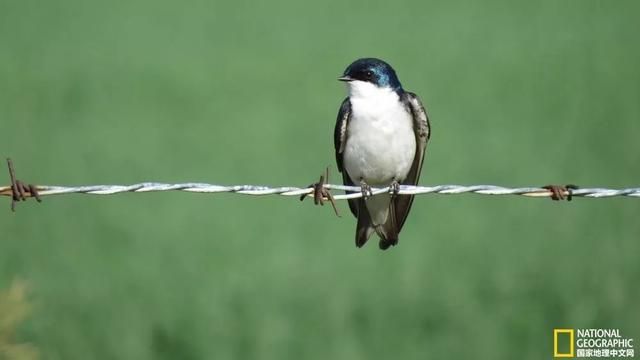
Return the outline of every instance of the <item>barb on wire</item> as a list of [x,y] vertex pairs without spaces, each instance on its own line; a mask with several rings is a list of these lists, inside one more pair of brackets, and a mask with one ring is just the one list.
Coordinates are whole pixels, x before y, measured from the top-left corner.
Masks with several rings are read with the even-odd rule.
[[341,217],[336,206],[334,197],[325,186],[328,184],[329,178],[329,167],[327,167],[324,174],[320,175],[319,182],[307,186],[314,189],[310,194],[302,194],[300,197],[300,201],[303,201],[307,196],[312,195],[314,200],[314,204],[324,206],[324,201],[329,201],[337,217]]
[[35,197],[38,202],[42,202],[40,197],[36,186],[31,184],[26,184],[16,178],[14,169],[13,164],[10,158],[7,158],[7,164],[9,172],[11,184],[9,187],[0,188],[1,189],[10,189],[10,193],[4,194],[1,195],[10,195],[12,198],[11,205],[11,209],[14,213],[15,211],[16,202],[21,201],[25,201],[29,197]]
[[[11,168],[12,185],[0,187],[0,195],[11,196],[13,202],[31,197],[38,199],[43,196],[67,194],[75,193],[97,195],[110,195],[127,192],[180,191],[202,193],[233,193],[247,195],[263,195],[304,196],[313,197],[319,190],[313,185],[306,187],[273,187],[250,185],[235,185],[227,186],[204,183],[167,183],[147,182],[129,185],[103,185],[73,186],[27,185],[15,179],[15,175]],[[584,188],[574,189],[570,186],[525,187],[511,188],[493,185],[452,185],[418,186],[400,185],[398,195],[438,194],[449,195],[467,193],[487,195],[518,195],[530,197],[570,197],[600,198],[621,196],[628,197],[640,197],[640,187],[619,189],[597,188]],[[360,198],[362,194],[360,187],[329,184],[323,183],[321,189],[346,191],[346,194],[332,195],[332,200],[342,200]],[[371,188],[371,196],[394,191],[391,187]],[[323,191],[325,201],[331,201]]]

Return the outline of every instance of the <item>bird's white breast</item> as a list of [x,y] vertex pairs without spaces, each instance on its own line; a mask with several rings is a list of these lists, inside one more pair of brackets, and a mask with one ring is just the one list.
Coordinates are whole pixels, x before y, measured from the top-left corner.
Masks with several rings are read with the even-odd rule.
[[380,88],[370,83],[359,81],[351,81],[349,85],[351,108],[351,116],[347,130],[347,138],[343,155],[344,166],[351,179],[355,184],[359,184],[362,179],[370,185],[388,186],[394,179],[400,182],[405,179],[412,165],[415,156],[416,146],[412,117],[400,100],[396,92],[389,88]]

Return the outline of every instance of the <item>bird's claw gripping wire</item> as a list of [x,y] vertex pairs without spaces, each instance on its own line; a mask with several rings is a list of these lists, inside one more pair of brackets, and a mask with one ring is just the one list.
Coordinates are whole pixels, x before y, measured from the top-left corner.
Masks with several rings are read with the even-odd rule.
[[391,183],[389,187],[389,193],[390,193],[392,198],[398,197],[400,189],[400,185],[398,181],[394,179]]
[[365,179],[361,179],[360,182],[361,191],[363,200],[367,201],[366,200],[370,197],[373,196],[373,192],[371,186],[367,184],[364,180]]
[[34,197],[38,202],[42,201],[40,197],[36,186],[32,184],[27,184],[21,181],[16,179],[15,172],[11,159],[7,157],[7,163],[10,177],[12,194],[11,209],[14,213],[17,201],[25,201],[29,197]]
[[[331,204],[336,216],[341,217],[336,206],[334,197],[330,193],[329,189],[325,188],[325,186],[329,181],[329,168],[327,167],[324,174],[321,175],[318,182],[309,185],[308,187],[313,188],[313,192],[314,204],[324,206],[324,201],[329,201]],[[304,194],[300,196],[300,201],[302,201],[306,198],[308,194]]]
[[568,184],[563,186],[561,185],[548,185],[541,187],[547,190],[551,193],[550,196],[552,200],[556,201],[561,200],[565,200],[565,195],[567,201],[572,201],[572,190],[575,190],[579,188],[577,185],[572,184]]

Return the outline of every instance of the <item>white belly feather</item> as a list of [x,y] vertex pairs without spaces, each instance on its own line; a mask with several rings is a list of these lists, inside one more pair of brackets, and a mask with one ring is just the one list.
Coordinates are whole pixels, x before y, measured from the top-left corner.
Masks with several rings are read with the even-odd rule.
[[[358,84],[352,83],[350,87],[351,116],[347,130],[347,138],[343,155],[344,168],[354,184],[359,185],[361,180],[372,186],[387,186],[394,180],[403,181],[411,168],[415,156],[416,144],[412,117],[399,100],[398,95],[390,89],[370,88],[368,83]],[[374,196],[367,201],[367,206],[374,225],[380,225],[384,223],[388,216],[389,195]]]
[[351,98],[352,113],[347,130],[347,139],[344,152],[343,160],[345,168],[351,179],[355,184],[359,184],[362,179],[370,185],[388,186],[394,179],[398,181],[404,180],[412,165],[415,156],[416,144],[412,117],[399,101],[396,92],[392,92],[381,99],[357,98]]

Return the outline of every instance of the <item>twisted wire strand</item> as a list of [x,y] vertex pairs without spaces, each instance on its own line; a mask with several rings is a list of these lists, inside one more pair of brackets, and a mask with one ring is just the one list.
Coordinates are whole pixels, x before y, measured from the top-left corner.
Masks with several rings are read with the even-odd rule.
[[[59,195],[75,193],[97,195],[110,195],[128,192],[140,193],[145,192],[170,191],[180,191],[200,193],[231,193],[260,196],[269,195],[296,196],[307,195],[312,196],[314,189],[310,187],[303,188],[286,186],[282,187],[274,187],[251,185],[235,185],[227,186],[204,183],[172,183],[144,182],[130,185],[94,185],[69,187],[71,186],[58,186],[40,185],[36,187],[40,196]],[[532,197],[552,197],[552,192],[548,189],[537,187],[530,187],[510,188],[493,185],[472,185],[468,186],[458,185],[413,186],[401,185],[399,194],[410,194],[414,195],[429,194],[439,194],[448,195],[468,193],[487,195],[518,195]],[[602,188],[584,188],[571,190],[571,195],[575,197],[600,198],[624,196],[629,197],[640,197],[640,187],[635,188],[614,189]],[[337,190],[351,192],[346,194],[332,195],[335,200],[353,199],[362,197],[361,187],[327,184],[323,184],[324,188],[330,190]],[[391,187],[371,188],[373,195],[392,192]],[[12,196],[11,186],[0,187],[0,195]]]

